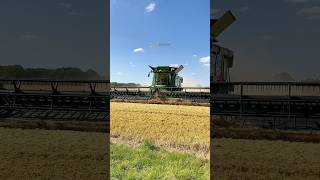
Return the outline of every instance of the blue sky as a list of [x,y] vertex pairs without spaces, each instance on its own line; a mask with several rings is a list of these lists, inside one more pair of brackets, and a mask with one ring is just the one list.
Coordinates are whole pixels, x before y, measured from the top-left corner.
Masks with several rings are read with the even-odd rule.
[[191,0],[115,0],[111,0],[111,17],[110,32],[111,42],[110,71],[111,81],[122,82],[132,82],[147,85],[151,84],[151,77],[146,77],[150,70],[148,65],[156,66],[157,65],[184,65],[181,75],[184,79],[184,86],[194,86],[196,85],[209,86],[209,75],[210,71],[209,67],[210,57],[209,59],[210,45],[209,37],[210,31],[209,25],[210,13],[210,0],[204,0],[199,1]]
[[219,17],[227,10],[232,10],[238,20],[228,28],[219,38],[219,45],[232,49],[235,55],[234,66],[231,71],[232,75],[231,79],[235,81],[239,80],[252,81],[266,81],[271,80],[276,73],[287,72],[297,80],[302,80],[310,78],[315,79],[320,79],[320,55],[319,49],[320,37],[320,0],[220,0],[215,0],[211,7],[213,17]]

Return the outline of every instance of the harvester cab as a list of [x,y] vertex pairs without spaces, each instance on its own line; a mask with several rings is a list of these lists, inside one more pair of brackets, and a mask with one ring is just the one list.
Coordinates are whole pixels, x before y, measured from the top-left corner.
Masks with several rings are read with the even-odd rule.
[[151,69],[151,70],[148,76],[149,77],[151,72],[152,74],[153,72],[153,77],[152,84],[150,87],[153,89],[158,89],[156,90],[163,89],[173,91],[177,91],[182,90],[182,87],[181,86],[183,82],[183,78],[177,75],[183,69],[183,66],[181,64],[179,67],[163,66],[159,66],[155,67],[149,66]]

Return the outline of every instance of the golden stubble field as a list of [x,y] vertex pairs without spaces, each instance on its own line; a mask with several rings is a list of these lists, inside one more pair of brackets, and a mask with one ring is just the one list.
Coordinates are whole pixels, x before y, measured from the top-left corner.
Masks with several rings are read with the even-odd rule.
[[106,133],[83,132],[60,130],[20,129],[12,129],[0,128],[0,179],[103,179],[107,179],[109,175],[108,171],[109,157],[109,135]]
[[320,143],[289,142],[282,141],[256,140],[234,139],[221,138],[223,139],[211,139],[212,145],[212,157],[210,158],[211,168],[211,172],[215,179],[221,180],[228,179],[239,179],[267,180],[271,179],[278,180],[286,179],[295,180],[300,180],[304,179],[309,180],[316,180],[320,179]]
[[185,151],[193,151],[202,152],[202,154],[209,154],[210,134],[210,118],[209,107],[176,105],[152,104],[131,103],[111,102],[110,127],[111,133],[111,137],[116,137],[126,139],[133,141],[140,141],[144,139],[152,139],[157,144],[164,147],[178,149]]

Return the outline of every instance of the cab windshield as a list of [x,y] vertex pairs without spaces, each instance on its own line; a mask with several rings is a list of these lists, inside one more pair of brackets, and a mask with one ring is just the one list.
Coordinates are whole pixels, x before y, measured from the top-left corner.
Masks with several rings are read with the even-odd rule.
[[158,85],[169,85],[170,79],[170,74],[168,73],[157,73],[156,75],[155,73],[155,78],[157,86]]

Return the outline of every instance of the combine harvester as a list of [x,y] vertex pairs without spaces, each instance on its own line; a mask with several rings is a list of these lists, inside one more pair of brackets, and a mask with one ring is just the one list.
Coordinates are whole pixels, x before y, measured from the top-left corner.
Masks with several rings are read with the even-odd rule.
[[216,38],[231,24],[235,21],[235,18],[229,10],[219,19],[211,19],[211,26],[211,84],[210,82],[212,96],[211,97],[211,117],[216,117],[211,121],[213,126],[214,120],[221,118],[243,126],[256,126],[268,128],[293,129],[320,129],[320,83],[286,82],[230,82],[230,76],[229,69],[233,64],[233,52],[229,49],[218,46]]
[[110,92],[111,96],[111,99],[119,99],[142,100],[152,100],[150,99],[166,100],[170,99],[171,100],[188,101],[200,103],[209,103],[210,95],[210,87],[182,87],[183,80],[184,79],[177,74],[183,69],[182,65],[178,67],[164,66],[158,66],[156,67],[148,66],[152,69],[148,75],[149,78],[151,73],[153,73],[153,77],[151,86],[147,87],[138,86],[136,87],[112,87]]

